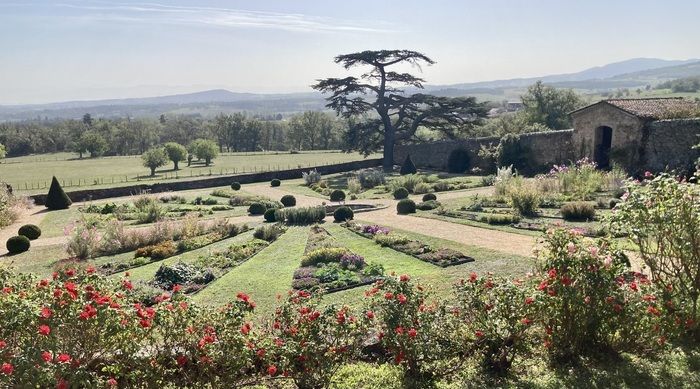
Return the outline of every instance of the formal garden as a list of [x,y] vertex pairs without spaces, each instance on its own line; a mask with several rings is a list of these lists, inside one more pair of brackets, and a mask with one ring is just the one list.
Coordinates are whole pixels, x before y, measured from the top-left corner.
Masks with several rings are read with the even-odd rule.
[[[696,184],[665,174],[650,174],[631,181],[620,170],[602,171],[585,159],[567,166],[555,166],[546,174],[526,178],[507,166],[492,175],[452,174],[404,168],[390,175],[376,168],[324,176],[313,170],[296,179],[175,192],[138,195],[72,204],[56,181],[46,201],[49,211],[38,224],[23,225],[7,242],[8,255],[1,257],[0,382],[8,386],[106,387],[159,386],[297,387],[301,388],[525,386],[697,386],[699,298],[700,193]],[[469,227],[503,238],[503,248],[472,243]],[[508,250],[507,239],[532,238],[533,256]],[[27,202],[8,193],[8,226]],[[464,240],[446,238],[445,229],[467,236]]]

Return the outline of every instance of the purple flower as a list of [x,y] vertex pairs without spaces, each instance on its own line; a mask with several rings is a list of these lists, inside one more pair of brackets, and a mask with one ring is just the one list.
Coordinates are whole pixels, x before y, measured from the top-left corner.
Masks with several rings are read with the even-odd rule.
[[362,230],[362,232],[368,234],[375,235],[379,233],[384,234],[388,234],[390,230],[387,228],[376,225],[373,225],[369,226],[364,226]]
[[356,269],[360,269],[364,267],[365,262],[363,257],[356,254],[348,253],[350,254],[345,254],[341,257],[340,262],[341,266],[344,268]]

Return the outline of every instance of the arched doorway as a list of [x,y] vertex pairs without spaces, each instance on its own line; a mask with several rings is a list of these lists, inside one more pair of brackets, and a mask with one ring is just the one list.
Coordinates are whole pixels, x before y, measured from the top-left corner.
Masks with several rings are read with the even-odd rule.
[[595,146],[594,151],[594,160],[600,169],[608,169],[610,166],[610,153],[612,142],[612,128],[607,126],[601,126],[596,128],[594,141]]

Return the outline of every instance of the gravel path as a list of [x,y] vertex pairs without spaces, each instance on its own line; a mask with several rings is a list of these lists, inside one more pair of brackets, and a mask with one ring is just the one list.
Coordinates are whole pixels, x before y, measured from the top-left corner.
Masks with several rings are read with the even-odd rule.
[[[16,236],[20,227],[26,224],[30,224],[39,225],[48,212],[43,206],[34,206],[34,205],[29,208],[24,208],[19,211],[19,216],[14,223],[1,229],[0,232],[0,255],[4,255],[7,254],[5,243],[11,236]],[[41,238],[31,242],[32,246],[41,246],[40,241],[43,239]]]

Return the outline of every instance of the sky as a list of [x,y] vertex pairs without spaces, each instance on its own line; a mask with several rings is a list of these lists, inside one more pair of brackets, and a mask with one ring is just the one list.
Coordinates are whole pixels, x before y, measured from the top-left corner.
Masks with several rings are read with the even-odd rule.
[[153,96],[220,88],[238,92],[279,93],[310,91],[315,79],[345,75],[343,69],[332,61],[335,55],[371,49],[409,49],[423,52],[438,63],[420,70],[429,84],[446,84],[567,73],[636,57],[675,59],[700,58],[700,36],[696,17],[700,14],[700,0],[648,0],[475,0],[363,0],[193,1],[0,0],[0,105],[95,99]]

